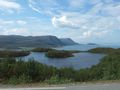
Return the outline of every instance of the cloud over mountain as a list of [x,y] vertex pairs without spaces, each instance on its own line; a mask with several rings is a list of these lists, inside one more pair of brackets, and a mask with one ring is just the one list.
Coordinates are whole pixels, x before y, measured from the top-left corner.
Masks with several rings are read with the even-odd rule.
[[75,40],[79,41],[80,42],[91,42],[102,41],[107,42],[112,40],[113,41],[120,42],[115,38],[118,38],[120,33],[120,0],[0,0],[0,34],[4,34],[7,32],[9,33],[7,34],[32,35],[36,36],[41,35],[53,35],[58,36],[63,38],[66,37],[71,37]]
[[[81,38],[89,38],[93,36],[98,37],[111,32],[112,30],[116,30],[120,29],[120,11],[119,13],[120,7],[120,3],[119,1],[111,0],[66,0],[66,1],[64,0],[63,3],[60,3],[60,0],[47,0],[43,2],[41,1],[43,0],[29,0],[30,2],[31,7],[35,7],[33,8],[40,12],[38,13],[46,14],[50,15],[53,26],[57,27],[58,28],[68,28],[69,30],[72,29],[78,29],[81,33],[80,39]],[[45,13],[48,12],[49,10],[49,13]],[[64,5],[61,5],[62,4]]]

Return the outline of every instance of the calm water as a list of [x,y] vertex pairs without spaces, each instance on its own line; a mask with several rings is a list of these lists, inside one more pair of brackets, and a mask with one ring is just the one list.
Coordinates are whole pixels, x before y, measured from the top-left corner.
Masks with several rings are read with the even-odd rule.
[[98,54],[84,53],[78,53],[74,55],[76,56],[72,57],[63,59],[52,59],[45,57],[44,53],[36,53],[32,52],[29,56],[23,58],[26,60],[34,58],[36,60],[44,64],[54,66],[58,68],[69,67],[73,67],[74,69],[78,69],[90,67],[93,65],[94,65],[98,64],[101,58],[105,56],[104,55]]
[[86,51],[90,49],[96,48],[97,47],[101,47],[97,45],[84,45],[80,44],[82,45],[74,45],[62,47],[56,48],[54,49],[65,50],[75,50]]
[[[56,58],[52,59],[45,57],[45,54],[44,53],[40,53],[30,52],[32,53],[28,56],[22,58],[26,60],[34,58],[36,60],[44,64],[57,67],[58,68],[69,67],[73,67],[75,69],[88,68],[99,63],[101,58],[102,58],[106,55],[99,54],[85,53],[79,53],[73,54],[76,56],[72,57],[63,59],[58,59]],[[87,50],[93,48],[95,48],[95,46],[90,45],[89,47],[85,46],[71,46],[60,48],[58,49],[73,50]]]
[[82,45],[74,45],[68,46],[57,48],[54,49],[65,50],[74,50],[87,51],[87,50],[99,47],[104,47],[109,48],[107,47],[112,48],[120,48],[120,46],[118,45],[84,45],[80,44]]

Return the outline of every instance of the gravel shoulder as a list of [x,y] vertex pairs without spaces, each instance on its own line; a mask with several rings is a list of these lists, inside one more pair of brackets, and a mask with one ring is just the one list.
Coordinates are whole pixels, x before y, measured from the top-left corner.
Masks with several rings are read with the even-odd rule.
[[91,85],[100,85],[113,84],[120,84],[120,80],[110,80],[106,81],[99,81],[85,82],[78,82],[74,83],[62,84],[56,84],[52,85],[54,84],[41,83],[37,83],[25,84],[14,85],[6,84],[0,84],[0,88],[21,88],[25,87],[23,88],[36,87],[34,88],[39,87],[65,87],[74,86],[78,86]]

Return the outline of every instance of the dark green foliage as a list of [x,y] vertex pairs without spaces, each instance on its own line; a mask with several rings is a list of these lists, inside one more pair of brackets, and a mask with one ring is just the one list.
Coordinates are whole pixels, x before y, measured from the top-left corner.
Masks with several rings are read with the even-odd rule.
[[119,50],[120,49],[107,48],[93,48],[95,49],[88,50],[88,52],[95,53],[102,53],[106,54],[115,52]]
[[20,84],[31,83],[32,81],[32,79],[28,76],[27,76],[24,74],[19,77],[13,76],[8,79],[8,83],[11,84]]
[[[23,82],[23,83],[27,82],[25,83],[30,82],[36,82],[43,81],[47,79],[49,79],[53,76],[56,75],[57,71],[57,69],[53,67],[47,66],[33,60],[27,61],[27,62],[20,60],[15,60],[14,58],[11,58],[7,59],[1,59],[0,62],[0,78],[1,82],[9,80],[11,81],[9,82],[7,83],[11,83],[10,82],[12,83],[19,83]],[[16,77],[17,79],[15,82]],[[12,82],[11,80],[12,80],[14,81]]]
[[70,68],[62,68],[60,69],[58,74],[60,78],[62,78],[73,79],[74,75],[76,71],[74,69]]
[[114,55],[109,55],[103,59],[99,65],[100,69],[101,67],[103,71],[103,79],[107,79],[110,80],[114,79],[115,80],[120,79],[120,54],[112,54]]
[[0,51],[0,56],[1,58],[8,57],[17,57],[26,56],[30,54],[30,52],[26,51]]
[[75,74],[74,77],[74,81],[81,82],[89,81],[90,79],[89,74],[90,74],[88,69],[82,69],[80,70],[75,73],[73,74]]
[[47,83],[52,84],[63,84],[72,82],[72,80],[65,78],[60,78],[57,76],[53,76],[49,79],[44,81]]
[[48,51],[46,54],[47,57],[52,58],[65,58],[74,56],[72,52],[59,50],[54,50],[52,51]]
[[35,48],[31,51],[36,52],[47,52],[55,49],[47,48]]

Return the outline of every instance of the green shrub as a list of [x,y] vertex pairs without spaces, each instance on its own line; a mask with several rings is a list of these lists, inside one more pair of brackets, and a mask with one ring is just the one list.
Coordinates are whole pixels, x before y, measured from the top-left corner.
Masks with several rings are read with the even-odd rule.
[[15,76],[13,76],[9,78],[8,83],[9,84],[15,84],[13,85],[19,84],[19,81],[17,77]]
[[74,56],[73,53],[67,51],[63,51],[55,50],[53,51],[48,51],[46,54],[47,57],[52,58],[62,58],[73,57]]
[[57,76],[52,76],[49,80],[45,80],[46,83],[51,84],[60,84],[71,83],[72,81],[72,80],[64,78],[60,78]]
[[31,83],[32,82],[32,78],[31,80],[30,76],[27,76],[24,74],[22,75],[18,78],[19,83],[23,84],[27,83]]

